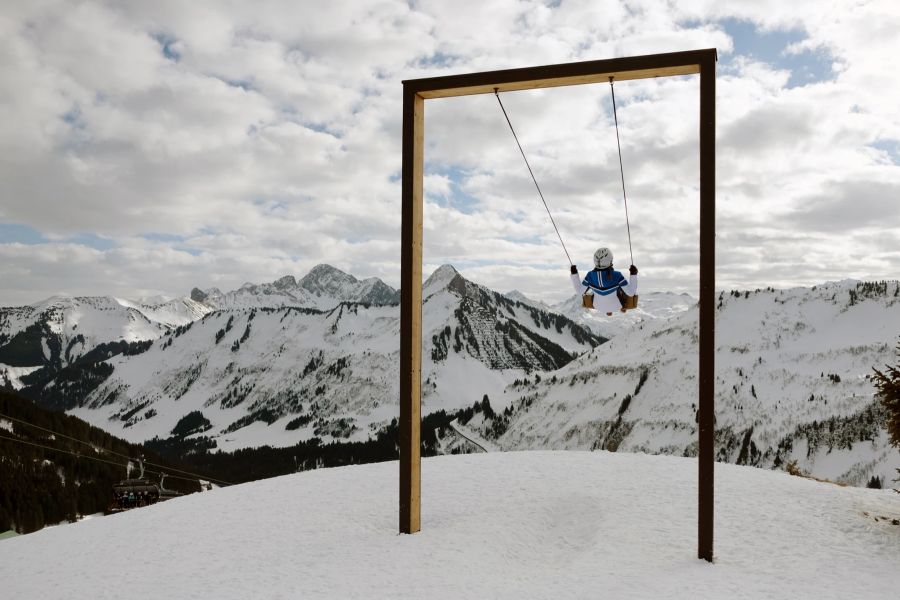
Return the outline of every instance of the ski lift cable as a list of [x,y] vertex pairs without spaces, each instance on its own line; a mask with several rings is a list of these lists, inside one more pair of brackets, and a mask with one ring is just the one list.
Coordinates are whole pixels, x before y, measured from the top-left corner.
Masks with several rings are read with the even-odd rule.
[[[63,434],[47,428],[42,427],[26,421],[0,413],[0,418],[5,418],[69,440],[89,446],[93,449],[97,450],[123,458],[130,461],[135,460],[131,456],[120,453],[110,449],[99,447],[89,442]],[[142,461],[147,465],[182,473],[198,479],[202,479],[225,485],[233,485],[232,483],[210,478],[190,472],[164,465],[147,461]]]
[[126,465],[118,462],[96,457],[86,455],[59,448],[56,448],[34,442],[0,434],[0,439],[3,439],[40,448],[69,454],[78,457],[114,465],[120,467],[126,467]]
[[503,104],[499,96],[499,88],[494,88],[495,95],[505,118],[508,124],[529,172],[547,212],[559,239],[570,265],[574,264],[566,248],[560,233],[540,188],[517,136]]
[[[110,449],[99,447],[89,442],[63,434],[55,431],[29,422],[21,419],[0,413],[0,418],[5,418],[66,439],[89,446],[94,449],[123,458],[130,461],[134,459],[130,456],[120,453]],[[143,461],[147,465],[154,466],[159,468],[173,471],[192,476],[196,479],[201,479],[225,485],[233,485],[233,483],[228,482],[211,478],[165,465],[155,463],[148,461]]]
[[620,167],[620,172],[626,221],[631,259],[631,264],[634,265],[634,262],[630,229],[630,224],[628,212],[623,163],[618,124],[613,81],[614,77],[610,75],[609,80],[612,100],[612,104],[616,135],[617,144]]
[[[75,457],[110,464],[122,468],[127,468],[126,464],[97,457],[90,456],[63,449],[45,445],[34,442],[0,434],[0,439],[4,439],[15,442],[61,453],[69,454]],[[177,475],[173,475],[166,473],[166,477],[180,479],[188,481],[198,481],[197,477],[190,478]],[[162,472],[145,469],[145,473],[157,475],[162,475]],[[206,480],[206,478],[199,478]]]

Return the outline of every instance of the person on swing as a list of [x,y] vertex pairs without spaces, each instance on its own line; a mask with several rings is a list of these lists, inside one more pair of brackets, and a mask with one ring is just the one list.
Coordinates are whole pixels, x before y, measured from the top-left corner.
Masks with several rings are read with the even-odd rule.
[[613,269],[613,255],[609,248],[601,247],[594,254],[594,260],[595,268],[587,273],[583,280],[580,278],[576,265],[571,265],[571,280],[575,291],[582,295],[593,295],[593,309],[605,312],[610,317],[615,310],[625,312],[626,296],[635,296],[637,292],[638,269],[632,264],[629,269],[630,276],[627,280],[622,273]]

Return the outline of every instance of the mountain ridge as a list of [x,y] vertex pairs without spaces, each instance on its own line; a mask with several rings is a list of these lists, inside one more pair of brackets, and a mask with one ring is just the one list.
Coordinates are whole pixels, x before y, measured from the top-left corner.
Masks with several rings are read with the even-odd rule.
[[[145,347],[74,366],[65,374],[67,385],[38,381],[35,374],[23,377],[44,386],[42,399],[136,441],[169,436],[185,413],[199,410],[211,424],[210,434],[225,448],[273,444],[281,446],[316,437],[328,440],[364,440],[391,422],[398,407],[399,306],[344,301],[326,310],[293,306],[220,309],[168,332]],[[424,365],[423,407],[427,410],[462,408],[488,394],[499,393],[509,382],[536,369],[556,369],[604,340],[562,316],[519,303],[465,279],[450,267],[432,279],[423,306]],[[454,386],[451,382],[464,374],[468,384]]]
[[[57,322],[45,322],[16,343],[38,362],[0,363],[0,384],[27,390],[36,400],[71,412],[134,440],[169,436],[186,413],[199,410],[211,425],[207,432],[224,450],[268,444],[284,446],[300,440],[364,440],[379,433],[396,417],[398,396],[399,306],[334,299],[323,309],[323,295],[306,306],[282,306],[281,288],[313,295],[290,275],[271,283],[243,288],[257,302],[209,311],[200,318],[137,341],[104,341],[91,348],[88,340],[53,338]],[[449,264],[436,269],[423,284],[423,413],[461,410],[490,398],[492,418],[480,413],[470,426],[503,448],[601,448],[688,455],[695,451],[696,302],[687,295],[659,293],[641,296],[640,309],[608,318],[583,310],[575,295],[564,303],[577,321],[472,283]],[[775,468],[791,460],[818,475],[860,484],[870,474],[893,476],[880,413],[873,403],[869,369],[897,360],[892,351],[900,328],[900,283],[844,281],[805,288],[721,291],[717,299],[717,440],[720,460]],[[359,280],[325,265],[316,275],[321,288],[364,294]],[[8,323],[15,311],[0,312],[0,359],[11,353]],[[146,325],[145,317],[131,314],[136,323]]]

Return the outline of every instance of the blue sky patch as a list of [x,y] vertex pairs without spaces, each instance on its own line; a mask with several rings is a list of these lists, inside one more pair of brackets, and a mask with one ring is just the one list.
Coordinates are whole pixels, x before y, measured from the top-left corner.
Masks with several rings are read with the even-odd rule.
[[265,214],[272,215],[287,214],[291,205],[298,201],[307,202],[313,200],[308,196],[295,196],[291,197],[285,196],[280,198],[274,197],[267,197],[269,198],[260,197],[252,199],[251,203]]
[[139,237],[148,241],[169,245],[174,251],[183,252],[195,256],[202,254],[202,250],[186,245],[188,238],[181,235],[157,232],[143,234]]
[[790,71],[791,75],[787,84],[788,88],[796,87],[832,79],[834,75],[832,68],[833,59],[826,51],[820,50],[813,51],[809,50],[794,54],[789,54],[785,51],[789,45],[802,41],[807,38],[806,33],[800,29],[763,31],[750,21],[729,18],[719,22],[726,33],[732,38],[734,46],[733,55],[722,57],[726,67],[735,58],[740,56],[747,57],[772,65],[776,68]]
[[118,245],[112,239],[94,234],[90,233],[81,233],[62,240],[64,242],[82,245],[102,251],[108,250],[114,248]]
[[458,57],[438,51],[426,57],[420,59],[417,66],[422,67],[449,67],[454,65],[458,61]]
[[81,245],[102,251],[118,247],[112,239],[90,233],[82,233],[66,237],[51,239],[32,227],[23,224],[7,223],[0,223],[0,244],[9,244],[16,243],[30,245],[61,243],[68,243]]
[[335,130],[331,129],[324,123],[312,122],[305,121],[301,123],[303,127],[319,133],[323,133],[332,137],[339,139],[341,139],[341,133]]
[[174,44],[178,41],[173,37],[163,33],[153,34],[152,37],[160,44],[162,52],[165,58],[174,62],[180,61],[181,55],[178,51],[174,49]]
[[83,118],[82,111],[78,105],[73,105],[70,110],[62,115],[62,120],[74,129],[83,130],[86,128],[86,124]]
[[254,91],[253,82],[247,79],[236,79],[220,78],[221,82],[222,81],[231,87],[239,88],[245,91]]
[[15,243],[31,245],[45,243],[48,241],[41,233],[34,229],[25,225],[5,223],[0,223],[0,243],[5,244],[10,244]]
[[872,147],[885,152],[889,155],[892,161],[896,165],[900,165],[900,141],[894,140],[882,139],[871,144]]
[[482,203],[479,199],[465,192],[462,186],[471,175],[470,171],[457,166],[452,166],[441,168],[427,166],[426,175],[442,175],[450,179],[450,193],[446,198],[433,194],[428,195],[439,205],[452,208],[466,214],[474,214]]

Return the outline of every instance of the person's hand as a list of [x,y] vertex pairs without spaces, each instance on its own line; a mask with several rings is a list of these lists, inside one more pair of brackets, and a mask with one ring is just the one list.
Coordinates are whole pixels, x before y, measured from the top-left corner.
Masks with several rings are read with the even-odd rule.
[[638,274],[638,270],[636,266],[635,265],[631,265],[629,269],[629,273],[632,275],[636,275]]
[[578,274],[577,266],[575,265],[571,265],[570,269],[570,273],[573,274]]

